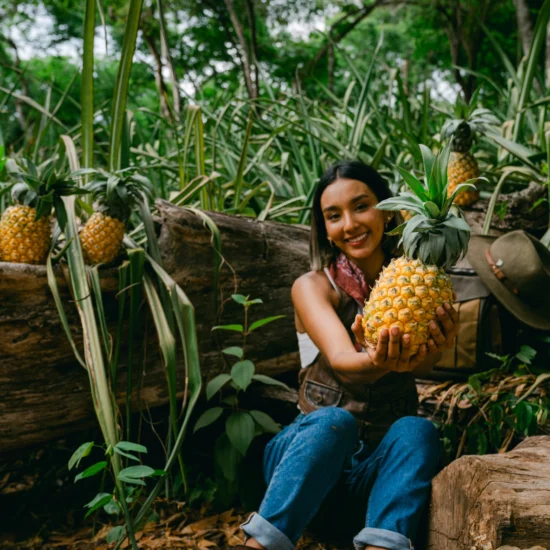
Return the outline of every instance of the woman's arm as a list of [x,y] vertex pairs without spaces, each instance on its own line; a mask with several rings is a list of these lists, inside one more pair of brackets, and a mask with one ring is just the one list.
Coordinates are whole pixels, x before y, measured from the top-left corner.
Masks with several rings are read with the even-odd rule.
[[299,278],[292,287],[292,298],[298,322],[329,362],[334,371],[348,384],[368,384],[374,382],[391,370],[404,370],[410,359],[410,336],[404,336],[402,341],[399,331],[393,332],[383,331],[376,350],[368,349],[366,353],[357,352],[346,329],[336,314],[337,299],[336,294],[325,275],[320,272],[311,272]]

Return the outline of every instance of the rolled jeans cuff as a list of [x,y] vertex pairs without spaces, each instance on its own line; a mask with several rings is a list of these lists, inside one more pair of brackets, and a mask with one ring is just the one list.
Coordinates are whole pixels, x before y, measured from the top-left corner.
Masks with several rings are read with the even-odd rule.
[[288,537],[278,529],[271,524],[257,513],[253,513],[246,522],[240,526],[246,535],[253,538],[268,550],[293,550],[294,546]]
[[357,550],[362,550],[365,546],[369,545],[381,547],[391,550],[414,550],[411,542],[408,538],[401,534],[396,532],[383,529],[371,528],[368,527],[361,530],[357,536],[353,540],[354,545]]

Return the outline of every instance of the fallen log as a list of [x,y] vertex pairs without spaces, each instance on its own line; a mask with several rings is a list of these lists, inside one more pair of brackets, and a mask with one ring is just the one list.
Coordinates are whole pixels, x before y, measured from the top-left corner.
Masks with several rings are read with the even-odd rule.
[[534,547],[545,549],[550,548],[550,436],[537,436],[528,438],[511,451],[503,454],[480,456],[465,456],[451,463],[433,480],[431,509],[427,550],[529,550]]
[[[522,229],[540,238],[548,228],[548,213],[547,188],[534,180],[522,191],[498,195],[498,203],[507,205],[503,216],[492,214],[490,235],[498,236],[510,231]],[[464,211],[465,217],[471,227],[474,234],[482,234],[483,225],[485,221],[489,199],[483,199],[475,202]]]
[[[238,334],[211,330],[214,325],[242,322],[242,307],[231,301],[230,294],[239,293],[262,299],[264,303],[251,308],[250,321],[274,315],[286,315],[283,319],[260,328],[247,339],[245,356],[256,364],[257,372],[272,375],[296,369],[299,365],[290,291],[293,280],[308,269],[308,228],[272,222],[259,222],[250,218],[213,213],[209,214],[220,230],[224,264],[220,270],[219,303],[223,306],[218,312],[214,308],[214,251],[211,245],[211,234],[196,214],[161,201],[158,205],[159,244],[165,267],[187,294],[195,309],[202,374],[208,380],[228,367],[220,350],[228,346],[241,344]],[[2,386],[0,405],[0,452],[2,456],[79,430],[95,422],[87,373],[77,362],[62,327],[47,281],[45,267],[0,263],[0,382]],[[163,364],[160,360],[155,337],[152,333],[147,346],[143,387],[133,395],[134,410],[159,406],[168,402]],[[116,269],[101,271],[107,316],[115,327],[118,283]],[[80,344],[78,317],[62,271],[57,270],[57,280],[73,333]],[[118,400],[121,404],[125,400],[126,370],[123,359],[120,369]],[[184,381],[180,375],[178,396],[183,397]]]
[[[272,222],[259,222],[251,218],[213,213],[209,214],[220,230],[223,261],[221,269],[218,302],[223,307],[216,312],[214,301],[214,255],[210,233],[198,215],[160,200],[157,204],[159,244],[165,268],[185,291],[195,308],[202,371],[205,381],[229,367],[219,350],[241,343],[237,334],[210,330],[215,325],[241,322],[242,309],[229,298],[235,292],[264,300],[264,305],[254,306],[251,320],[276,315],[286,315],[283,319],[259,329],[248,339],[245,355],[256,364],[258,372],[273,375],[298,369],[299,365],[290,291],[293,281],[308,269],[308,251],[309,228]],[[76,361],[59,319],[48,285],[45,267],[0,263],[0,380],[4,394],[0,404],[0,453],[4,454],[60,437],[95,422],[90,396],[87,373]],[[133,395],[133,409],[164,405],[168,400],[164,371],[153,334],[148,340],[143,387]],[[107,316],[114,321],[117,309],[116,293],[118,286],[116,270],[101,270]],[[79,321],[62,271],[57,270],[57,278],[72,330],[79,345]],[[120,370],[119,389],[126,386],[126,370],[123,358]],[[522,194],[516,214],[526,213],[528,204]],[[124,399],[124,390],[116,394],[121,403]],[[182,397],[183,385],[182,379],[177,396]],[[536,190],[525,194],[531,199]]]

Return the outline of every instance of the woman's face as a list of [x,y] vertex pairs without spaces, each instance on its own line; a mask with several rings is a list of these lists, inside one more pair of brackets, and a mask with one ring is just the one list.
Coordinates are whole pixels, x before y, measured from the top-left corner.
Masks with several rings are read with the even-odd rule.
[[389,213],[374,208],[379,201],[368,185],[358,180],[339,178],[326,187],[321,196],[321,207],[327,232],[327,237],[350,259],[362,260],[371,257],[373,253],[380,250],[386,221]]

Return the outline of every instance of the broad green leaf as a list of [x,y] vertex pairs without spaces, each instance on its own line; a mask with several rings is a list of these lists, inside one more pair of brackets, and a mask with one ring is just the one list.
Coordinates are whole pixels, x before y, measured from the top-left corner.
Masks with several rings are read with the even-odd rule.
[[231,377],[233,381],[239,389],[246,390],[250,383],[254,374],[255,370],[254,364],[249,360],[242,360],[232,366],[231,373]]
[[525,345],[522,345],[519,352],[516,354],[516,358],[521,361],[530,366],[532,359],[537,355],[537,351],[529,346]]
[[139,458],[131,454],[121,450],[121,449],[115,447],[114,450],[114,452],[120,455],[135,461],[139,462]]
[[133,478],[139,478],[148,477],[154,474],[155,470],[149,466],[141,465],[136,465],[138,466],[133,466],[125,468],[119,472],[119,476],[122,475],[126,477]]
[[268,385],[280,386],[286,389],[290,389],[287,385],[280,381],[265,375],[257,374],[253,374],[252,379],[261,383]]
[[243,350],[241,347],[233,346],[234,347],[229,347],[222,350],[223,353],[237,357],[242,360],[243,354]]
[[75,484],[79,480],[91,477],[96,474],[105,469],[107,465],[107,461],[101,461],[91,466],[76,476],[74,480]]
[[214,449],[214,455],[216,461],[223,473],[225,479],[232,481],[236,479],[238,464],[241,459],[241,455],[230,441],[227,435],[224,433],[216,441]]
[[94,499],[84,506],[89,508],[84,518],[86,518],[95,511],[100,508],[106,505],[112,501],[112,495],[108,493],[98,493]]
[[115,449],[120,449],[126,451],[133,451],[141,453],[146,453],[148,452],[146,447],[142,445],[126,441],[119,441],[115,447]]
[[121,509],[119,505],[116,501],[112,500],[105,504],[103,508],[106,513],[110,515],[117,515],[121,513]]
[[117,479],[123,482],[130,484],[138,485],[142,486],[146,486],[146,484],[142,479],[138,478],[134,478],[126,476],[119,474],[117,477]]
[[206,397],[208,401],[231,379],[230,375],[226,373],[222,373],[210,381],[207,386],[206,391]]
[[215,407],[205,411],[199,418],[196,423],[194,428],[194,432],[213,423],[220,417],[223,412],[223,407]]
[[246,297],[243,295],[237,294],[233,294],[231,297],[234,301],[242,305],[245,305],[247,301],[247,297]]
[[106,540],[108,544],[118,543],[122,538],[126,536],[126,530],[125,526],[116,526],[109,531],[106,536]]
[[215,326],[210,330],[224,330],[240,332],[242,333],[244,331],[243,326],[244,325],[238,324],[231,324],[227,325]]
[[70,471],[74,466],[78,467],[80,463],[81,459],[89,455],[94,445],[94,442],[86,442],[79,446],[73,454],[70,459],[68,463],[68,470]]
[[482,393],[481,384],[479,378],[474,375],[468,378],[468,383],[473,390],[479,395],[483,394]]
[[244,456],[246,453],[254,436],[254,421],[250,414],[246,412],[239,411],[231,413],[226,422],[226,433],[233,446]]
[[275,422],[269,415],[261,411],[253,410],[249,412],[253,418],[262,428],[265,432],[272,433],[278,433],[281,429],[280,425]]
[[249,332],[251,332],[258,328],[276,320],[277,320],[286,316],[284,315],[276,315],[278,316],[273,316],[259,320],[251,324],[249,328]]

